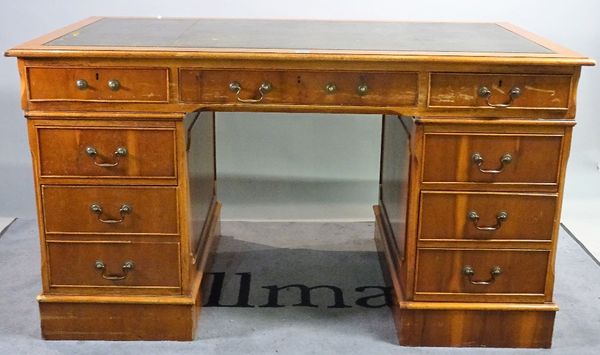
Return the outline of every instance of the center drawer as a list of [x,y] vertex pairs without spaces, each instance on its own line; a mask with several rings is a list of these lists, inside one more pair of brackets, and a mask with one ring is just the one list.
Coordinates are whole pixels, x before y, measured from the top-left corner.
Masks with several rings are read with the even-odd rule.
[[417,105],[418,89],[418,74],[410,72],[338,72],[315,71],[235,70],[181,69],[179,74],[180,82],[180,98],[182,102],[195,103],[234,104],[247,103],[310,105],[387,106],[413,106]]
[[95,287],[110,288],[138,287],[147,288],[157,287],[179,289],[181,281],[179,263],[179,243],[173,242],[156,243],[152,242],[100,241],[53,241],[47,243],[50,283],[51,288]]
[[118,234],[122,233],[149,234],[178,234],[178,205],[175,187],[120,187],[62,186],[42,185],[42,202],[45,221],[45,228],[47,233],[105,233]]
[[543,250],[523,250],[501,249],[490,250],[454,249],[419,249],[417,259],[417,278],[415,284],[415,299],[438,301],[442,300],[505,301],[511,300],[516,301],[534,298],[541,300],[545,293],[546,277],[550,252]]

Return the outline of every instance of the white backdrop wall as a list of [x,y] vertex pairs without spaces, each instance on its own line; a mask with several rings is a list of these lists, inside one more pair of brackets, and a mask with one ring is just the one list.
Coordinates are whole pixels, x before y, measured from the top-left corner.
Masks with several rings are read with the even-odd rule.
[[[376,117],[351,115],[221,114],[217,123],[219,190],[220,198],[225,202],[224,217],[230,219],[372,219],[370,205],[375,202],[379,159],[379,121]],[[336,19],[387,20],[509,21],[581,53],[600,59],[600,1],[586,0],[557,1],[507,0],[492,3],[479,0],[457,1],[432,0],[406,1],[305,0],[296,2],[276,0],[220,1],[61,0],[39,1],[2,1],[0,17],[0,49],[4,50],[37,36],[89,16],[143,16]],[[28,152],[25,123],[19,105],[19,83],[15,58],[1,58],[0,63],[0,105],[2,112],[0,119],[0,216],[34,217],[34,203],[30,156]],[[584,67],[580,84],[578,103],[578,123],[574,135],[565,201],[565,214],[576,210],[577,201],[584,200],[591,206],[597,206],[600,193],[599,163],[600,157],[600,69]]]

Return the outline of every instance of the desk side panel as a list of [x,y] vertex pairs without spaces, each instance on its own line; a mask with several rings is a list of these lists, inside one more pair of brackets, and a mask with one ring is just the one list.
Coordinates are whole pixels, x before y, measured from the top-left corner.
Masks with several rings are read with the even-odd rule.
[[215,112],[200,112],[196,113],[191,113],[186,116],[183,123],[185,139],[184,143],[185,157],[184,163],[187,168],[187,181],[189,192],[188,211],[183,213],[183,220],[190,221],[189,248],[191,259],[191,285],[196,277],[196,272],[203,272],[204,265],[200,262],[207,247],[208,239],[213,233],[207,233],[207,229],[212,227],[211,220],[211,211],[215,208],[216,182],[215,155]]
[[411,162],[414,155],[414,126],[411,118],[392,115],[383,116],[381,163],[380,172],[380,203],[382,214],[382,218],[391,240],[388,241],[393,251],[395,271],[405,292],[410,292],[407,284],[409,271],[414,261],[414,252],[409,239],[416,234],[410,231],[416,227],[416,223],[411,223],[410,215],[411,201],[418,194],[414,194],[412,185],[416,180],[413,175],[417,172],[410,168],[417,166]]

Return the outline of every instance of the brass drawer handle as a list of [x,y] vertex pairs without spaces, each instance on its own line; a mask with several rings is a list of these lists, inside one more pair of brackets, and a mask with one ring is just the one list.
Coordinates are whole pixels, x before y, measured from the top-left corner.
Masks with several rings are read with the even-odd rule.
[[97,215],[97,219],[101,222],[107,224],[116,224],[121,223],[125,220],[125,216],[132,213],[132,207],[126,204],[124,204],[120,207],[119,212],[121,218],[117,220],[113,219],[103,219],[102,216],[103,210],[102,206],[98,203],[94,203],[90,205],[90,210],[92,213]]
[[112,79],[107,82],[107,84],[108,88],[113,91],[118,91],[121,87],[121,85],[119,81],[115,79]]
[[100,162],[97,161],[98,151],[94,147],[90,146],[85,148],[86,154],[92,158],[95,165],[101,167],[112,167],[117,166],[120,162],[120,158],[127,156],[128,152],[125,147],[118,147],[113,154],[116,160],[112,163]]
[[76,87],[80,90],[84,90],[88,88],[89,86],[87,81],[83,79],[79,79],[77,80],[76,81]]
[[501,228],[503,222],[505,222],[508,218],[508,213],[504,211],[498,212],[496,216],[496,224],[492,226],[479,226],[478,224],[480,217],[476,211],[472,210],[468,214],[468,219],[472,221],[474,226],[477,230],[486,231],[495,231]]
[[229,89],[236,94],[236,98],[239,102],[246,103],[257,103],[261,102],[264,98],[266,94],[272,91],[272,85],[270,82],[266,81],[261,84],[258,90],[260,97],[257,99],[243,99],[239,96],[242,89],[241,84],[236,81],[229,83]]
[[486,104],[491,107],[498,108],[506,108],[511,106],[516,98],[520,96],[522,92],[520,88],[516,86],[512,88],[509,92],[508,97],[508,102],[495,104],[490,103],[490,99],[492,95],[492,91],[486,86],[481,86],[478,91],[479,96],[486,99]]
[[493,169],[483,169],[484,159],[479,152],[475,152],[471,157],[472,161],[478,168],[480,172],[488,174],[498,174],[504,171],[505,166],[512,162],[513,158],[510,153],[505,153],[500,159],[501,164],[499,168]]
[[473,280],[473,276],[475,275],[475,271],[473,267],[466,265],[462,271],[463,275],[467,277],[470,283],[474,285],[488,285],[493,284],[498,276],[502,273],[500,266],[493,266],[490,271],[490,277],[488,280],[482,281]]
[[122,280],[127,278],[129,271],[133,270],[135,265],[133,261],[127,261],[122,265],[122,269],[123,273],[121,274],[106,274],[106,270],[105,263],[101,260],[95,260],[95,268],[102,271],[101,277],[107,280]]

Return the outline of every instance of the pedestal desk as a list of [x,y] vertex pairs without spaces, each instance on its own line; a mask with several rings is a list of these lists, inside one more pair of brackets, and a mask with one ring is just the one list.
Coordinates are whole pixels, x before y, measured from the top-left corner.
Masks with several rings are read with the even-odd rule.
[[394,291],[393,312],[400,344],[418,346],[550,347],[557,305],[553,301],[554,264],[563,187],[575,114],[577,85],[581,67],[595,62],[506,23],[436,23],[128,18],[90,18],[9,50],[5,55],[18,57],[23,107],[27,119],[36,190],[42,261],[42,291],[38,298],[44,339],[193,339],[200,306],[202,277],[219,232],[220,205],[215,196],[215,113],[219,111],[243,111],[369,113],[381,114],[382,128],[379,203],[374,208],[376,223],[375,237],[385,273]]

